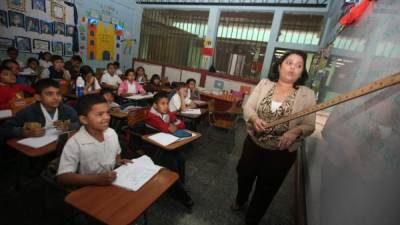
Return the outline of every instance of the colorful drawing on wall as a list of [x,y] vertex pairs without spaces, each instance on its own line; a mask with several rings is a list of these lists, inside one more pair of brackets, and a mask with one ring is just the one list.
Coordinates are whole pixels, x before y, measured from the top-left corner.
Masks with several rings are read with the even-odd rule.
[[58,22],[65,22],[65,8],[64,6],[60,4],[55,2],[51,2],[51,15],[54,20]]
[[72,43],[65,43],[64,46],[64,56],[72,56],[73,54],[73,48]]
[[50,50],[50,42],[45,40],[34,39],[33,42],[33,47],[32,52],[49,52]]
[[36,32],[38,33],[40,32],[39,27],[39,20],[35,18],[31,17],[25,17],[26,29],[26,31]]
[[87,58],[91,60],[103,60],[114,61],[116,53],[115,46],[115,28],[112,24],[108,23],[108,24],[103,22],[96,19],[90,18],[88,21],[88,25],[87,48]]
[[7,0],[9,10],[10,9],[16,10],[18,11],[25,12],[25,0]]
[[53,26],[54,28],[54,34],[63,35],[65,35],[65,24],[60,22],[54,22]]
[[57,41],[58,42],[53,42],[52,45],[52,53],[55,55],[61,55],[59,56],[63,55],[63,42],[59,42]]
[[0,37],[0,49],[8,49],[10,47],[14,47],[14,40],[9,38],[4,38]]
[[16,45],[17,49],[21,52],[31,52],[31,39],[27,37],[18,36],[14,37],[16,38]]
[[0,10],[0,27],[8,27],[8,19],[7,12],[3,10]]
[[74,34],[75,26],[73,25],[66,25],[66,34],[64,35],[69,36],[71,36],[71,38]]
[[224,89],[224,81],[220,80],[215,80],[214,83],[214,88],[222,90]]
[[10,26],[21,27],[21,28],[25,28],[24,18],[24,14],[12,11],[8,11],[9,21]]
[[33,0],[31,1],[32,5],[32,9],[41,11],[46,12],[46,0]]
[[41,20],[40,22],[41,32],[42,34],[46,34],[51,35],[53,34],[52,27],[52,23],[50,22],[45,21]]

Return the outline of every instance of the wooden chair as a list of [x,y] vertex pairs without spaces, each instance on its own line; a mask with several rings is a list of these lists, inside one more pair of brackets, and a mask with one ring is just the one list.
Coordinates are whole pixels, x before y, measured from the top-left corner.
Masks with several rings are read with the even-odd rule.
[[[121,129],[125,133],[125,137],[127,142],[126,150],[127,148],[128,153],[132,153],[135,152],[135,150],[131,148],[131,143],[136,142],[135,146],[140,146],[142,142],[142,135],[144,135],[145,129],[145,121],[149,108],[141,108],[143,109],[134,110],[129,112],[127,118],[127,124],[129,124]],[[137,149],[136,153],[140,155],[143,155],[141,149]]]
[[208,102],[209,118],[208,117],[209,123],[209,129],[207,133],[207,139],[209,139],[210,135],[211,128],[215,128],[226,131],[227,133],[231,135],[231,139],[230,144],[228,147],[228,152],[229,154],[232,150],[235,144],[236,127],[237,121],[238,116],[236,114],[232,113],[228,110],[229,111],[217,111],[215,108],[215,100],[213,99]]
[[11,101],[10,106],[13,116],[19,111],[28,106],[36,102],[36,99],[33,97],[29,97],[31,98],[13,99],[15,100]]

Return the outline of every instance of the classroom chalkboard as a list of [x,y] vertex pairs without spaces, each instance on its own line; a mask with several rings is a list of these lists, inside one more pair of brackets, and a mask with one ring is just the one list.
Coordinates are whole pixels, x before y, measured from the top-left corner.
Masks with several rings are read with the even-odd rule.
[[[318,117],[316,134],[308,140],[307,148],[306,191],[307,217],[309,225],[396,225],[400,223],[400,84],[385,89],[336,106],[324,114],[327,118]],[[335,96],[400,71],[400,0],[379,0],[371,2],[360,20],[346,28],[336,39],[346,43],[336,43],[329,60],[330,73],[320,91],[328,94],[324,96]],[[342,7],[338,4],[335,10],[340,11]],[[353,45],[362,46],[359,48],[352,48]]]

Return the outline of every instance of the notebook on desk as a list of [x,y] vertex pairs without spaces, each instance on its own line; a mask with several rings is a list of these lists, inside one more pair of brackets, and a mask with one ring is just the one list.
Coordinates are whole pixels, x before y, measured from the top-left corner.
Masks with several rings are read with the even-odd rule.
[[148,99],[153,97],[155,95],[152,93],[148,93],[145,95],[138,94],[127,97],[125,98],[129,99],[136,100]]
[[146,183],[163,168],[153,163],[153,161],[147,156],[145,155],[136,159],[132,159],[133,163],[129,163],[121,166],[115,170],[117,177],[113,184],[113,185],[121,187],[129,190],[136,191],[138,190]]
[[163,132],[157,133],[148,137],[151,140],[163,146],[167,146],[171,144],[187,138],[189,138],[193,136],[193,134],[185,131],[183,132],[190,134],[188,135],[181,135],[181,137],[176,136],[168,133],[161,133]]
[[194,109],[186,109],[186,110],[181,112],[182,114],[193,115],[201,115],[201,110],[198,108]]
[[61,134],[63,134],[56,129],[54,128],[52,129],[47,129],[45,135],[41,137],[37,137],[25,138],[18,141],[17,143],[30,147],[35,148],[39,148],[51,143],[57,140],[59,135]]

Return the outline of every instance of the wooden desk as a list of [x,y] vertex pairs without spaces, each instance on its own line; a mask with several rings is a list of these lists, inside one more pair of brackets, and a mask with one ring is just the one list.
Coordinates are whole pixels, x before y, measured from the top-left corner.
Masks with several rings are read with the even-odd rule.
[[125,112],[123,111],[119,108],[112,108],[109,113],[110,113],[111,116],[119,119],[123,119],[127,118],[128,114],[128,112]]
[[55,151],[56,150],[57,142],[55,141],[47,145],[43,146],[39,148],[34,148],[24,145],[17,143],[20,139],[16,138],[12,139],[8,139],[6,143],[11,147],[15,149],[24,155],[30,157],[39,157]]
[[210,93],[204,92],[200,92],[200,95],[202,99],[207,99],[205,100],[214,99],[219,100],[232,103],[235,103],[239,101],[239,100],[240,99],[235,96],[230,94],[226,95],[217,95]]
[[201,114],[196,114],[198,115],[192,114],[187,114],[180,112],[176,112],[176,115],[182,117],[184,117],[190,119],[197,119],[199,118],[208,112],[208,109],[202,108],[200,108]]
[[166,169],[163,169],[136,192],[125,189],[115,186],[109,186],[105,187],[97,186],[88,186],[72,192],[65,197],[66,202],[86,214],[106,224],[113,225],[125,225],[130,224],[135,220],[154,202],[171,186],[175,183],[178,178],[178,174]]
[[186,130],[185,131],[195,134],[193,136],[180,141],[178,141],[167,146],[164,146],[150,139],[149,136],[153,135],[155,134],[150,134],[142,136],[142,139],[156,146],[165,150],[172,151],[189,143],[195,140],[196,140],[202,136],[200,133],[192,131]]

